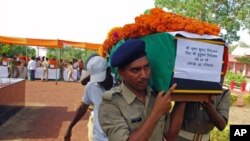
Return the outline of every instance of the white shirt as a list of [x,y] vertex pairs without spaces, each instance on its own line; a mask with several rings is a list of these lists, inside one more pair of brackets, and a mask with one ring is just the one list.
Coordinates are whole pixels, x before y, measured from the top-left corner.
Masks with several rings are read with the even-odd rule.
[[36,68],[36,62],[34,60],[30,60],[28,63],[28,70],[35,70]]
[[85,87],[84,91],[84,95],[82,99],[83,102],[88,105],[94,105],[94,114],[93,133],[94,141],[108,141],[108,139],[106,135],[103,131],[100,125],[98,118],[98,113],[99,107],[102,101],[102,95],[104,94],[105,90],[104,88],[100,87],[98,83],[88,83]]
[[79,67],[79,62],[75,62],[74,64],[73,62],[73,68],[75,69]]

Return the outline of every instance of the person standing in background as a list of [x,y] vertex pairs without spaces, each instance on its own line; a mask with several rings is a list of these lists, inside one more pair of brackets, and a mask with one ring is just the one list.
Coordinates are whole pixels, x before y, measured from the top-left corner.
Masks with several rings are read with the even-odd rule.
[[25,71],[25,65],[26,67],[25,63],[26,65],[25,59],[24,61],[21,57],[20,62],[20,77],[25,79],[26,78]]
[[77,81],[73,78],[73,71],[74,71],[73,67],[72,62],[69,62],[68,66],[67,69],[68,67],[68,72],[67,77],[69,82],[72,78],[73,81]]
[[41,67],[42,62],[40,58],[38,56],[36,59],[36,67]]
[[8,77],[10,78],[14,78],[15,64],[16,66],[15,61],[15,57],[10,57],[10,59],[8,63],[8,72],[9,70],[8,74],[9,72]]
[[2,60],[1,64],[4,66],[7,66],[8,64],[9,59],[8,58],[5,52],[4,54],[3,52],[2,56]]
[[58,64],[59,66],[59,80],[64,80],[64,74],[63,76],[64,70],[64,65],[65,65],[62,59],[60,59]]
[[36,66],[35,57],[31,57],[31,59],[28,63],[28,69],[31,82],[32,81],[36,80],[35,79],[35,74]]
[[48,81],[48,77],[49,73],[48,68],[49,68],[49,64],[48,60],[47,62],[48,58],[45,58],[42,62],[43,71],[43,75],[41,79],[42,82],[46,74],[46,79],[45,77],[46,81]]
[[72,62],[73,69],[77,70],[76,79],[77,80],[79,76],[78,72],[79,66],[79,61],[78,60],[74,58]]
[[18,67],[20,64],[19,65],[20,61],[18,61],[15,59],[17,61],[14,61],[14,69],[13,67],[14,71],[13,78],[19,78],[20,76],[20,71]]
[[84,70],[84,65],[83,60],[79,59],[78,62],[79,60],[78,73],[78,78],[76,79],[80,80],[82,73],[83,68]]
[[0,59],[0,67],[2,64],[3,60],[3,56],[1,54]]

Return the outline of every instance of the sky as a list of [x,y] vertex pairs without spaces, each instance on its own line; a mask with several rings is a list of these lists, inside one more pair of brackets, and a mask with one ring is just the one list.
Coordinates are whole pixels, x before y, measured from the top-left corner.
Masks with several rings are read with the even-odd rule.
[[154,0],[0,0],[0,35],[5,36],[23,37],[49,39],[60,39],[85,42],[102,43],[105,39],[108,32],[114,27],[122,26],[129,23],[133,23],[136,16],[143,14],[146,9],[154,8]]
[[[119,27],[129,23],[133,23],[136,16],[143,14],[146,9],[154,8],[154,0],[0,0],[0,36],[6,36],[28,38],[55,39],[59,39],[83,42],[99,43],[103,43],[108,32],[114,27]],[[240,32],[241,40],[250,45],[250,35],[246,32]]]
[[250,36],[248,30],[244,30],[246,31],[242,31],[238,32],[238,34],[240,37],[240,41],[242,41],[249,45],[250,45]]

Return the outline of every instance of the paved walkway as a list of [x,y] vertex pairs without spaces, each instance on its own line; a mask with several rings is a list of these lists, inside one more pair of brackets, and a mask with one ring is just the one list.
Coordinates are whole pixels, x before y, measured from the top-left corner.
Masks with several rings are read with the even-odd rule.
[[231,106],[230,108],[229,123],[232,124],[246,124],[250,125],[250,106],[245,106],[241,107],[237,106]]
[[250,95],[250,92],[244,91],[246,92],[242,92],[238,89],[236,89],[231,92],[237,94],[238,97],[236,102],[234,106],[231,106],[230,111],[230,117],[229,122],[232,124],[249,124],[250,126],[250,108],[249,104],[247,107],[244,103],[243,99],[244,95]]
[[[4,123],[0,128],[0,140],[26,141],[59,141],[63,140],[64,134],[73,116],[75,111],[80,103],[83,90],[83,86],[81,84],[73,82],[58,82],[58,85],[54,82],[42,82],[38,80],[33,82],[26,81],[26,107],[24,108],[14,116]],[[87,141],[87,124],[89,113],[87,113],[84,117],[73,129],[72,141]]]

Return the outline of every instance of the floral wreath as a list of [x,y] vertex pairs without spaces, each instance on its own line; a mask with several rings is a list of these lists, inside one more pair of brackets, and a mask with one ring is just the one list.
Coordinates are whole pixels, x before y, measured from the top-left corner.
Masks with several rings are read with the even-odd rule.
[[201,35],[205,34],[218,36],[220,29],[217,25],[205,22],[195,19],[169,12],[165,12],[165,11],[159,8],[153,8],[141,15],[136,17],[135,19],[135,23],[127,24],[122,27],[115,27],[111,29],[107,35],[107,37],[103,43],[103,44],[99,49],[99,53],[100,55],[105,57],[107,54],[116,43],[122,39],[135,38],[141,37],[147,35],[155,33],[165,32],[182,31],[186,31],[191,33],[195,33]]

